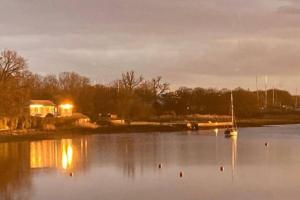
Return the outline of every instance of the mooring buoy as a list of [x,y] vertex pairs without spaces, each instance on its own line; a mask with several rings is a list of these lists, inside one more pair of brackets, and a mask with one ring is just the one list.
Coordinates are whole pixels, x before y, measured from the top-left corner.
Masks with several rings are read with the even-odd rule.
[[220,166],[220,171],[223,172],[224,171],[224,167],[222,166]]
[[183,174],[182,170],[179,174],[180,178],[182,178],[184,174]]
[[265,147],[268,147],[269,145],[269,143],[267,142],[265,142]]

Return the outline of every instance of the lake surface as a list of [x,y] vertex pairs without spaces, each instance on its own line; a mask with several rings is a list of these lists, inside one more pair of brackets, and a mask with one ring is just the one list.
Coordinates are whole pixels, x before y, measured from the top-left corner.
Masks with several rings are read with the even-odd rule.
[[[35,141],[0,143],[0,200],[7,200],[105,200],[159,200],[238,199],[246,200],[291,199],[300,199],[300,125],[286,125],[255,128],[241,128],[238,138],[224,139],[223,130],[209,130],[194,132],[120,134],[95,135],[68,139]],[[179,177],[182,170],[184,177]],[[224,166],[224,172],[219,169]],[[267,141],[269,146],[264,146]],[[161,170],[159,164],[163,165]]]

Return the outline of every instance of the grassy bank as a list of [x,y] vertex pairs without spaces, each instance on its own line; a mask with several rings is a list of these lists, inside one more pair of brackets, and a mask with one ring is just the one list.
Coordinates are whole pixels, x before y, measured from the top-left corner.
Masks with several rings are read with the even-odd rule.
[[[132,125],[108,126],[103,126],[99,128],[95,129],[81,128],[63,129],[59,129],[52,131],[33,130],[11,131],[0,131],[0,142],[9,141],[31,140],[54,139],[68,138],[79,137],[84,135],[101,134],[126,133],[152,132],[166,132],[185,131],[189,130],[185,124],[177,124],[167,125],[157,123],[159,124],[147,124],[142,125],[138,124]],[[269,125],[295,124],[300,124],[300,115],[296,115],[265,115],[260,117],[254,118],[238,119],[238,127],[251,127]],[[198,127],[201,129],[210,129],[215,127]]]
[[80,128],[68,129],[61,129],[53,131],[32,130],[16,131],[4,131],[0,132],[0,142],[8,141],[29,140],[55,139],[67,138],[78,137],[85,135],[102,134],[127,133],[150,132],[168,132],[183,131],[188,130],[186,126],[180,125],[173,126],[161,125],[136,125],[132,126],[128,125],[123,125],[121,126],[106,126],[95,129]]
[[237,122],[240,127],[250,127],[255,126],[274,125],[293,124],[299,124],[300,122],[300,115],[294,114],[284,114],[280,115],[266,115],[259,117],[253,118],[239,119],[238,122]]

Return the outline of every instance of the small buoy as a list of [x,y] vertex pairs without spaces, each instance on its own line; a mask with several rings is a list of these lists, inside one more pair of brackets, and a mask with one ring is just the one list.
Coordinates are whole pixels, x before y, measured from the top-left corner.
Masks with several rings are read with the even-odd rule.
[[183,174],[182,170],[179,174],[180,178],[184,177],[183,176]]
[[221,173],[222,172],[224,171],[224,167],[222,165],[220,168]]
[[159,164],[158,167],[160,170],[162,168],[162,164]]
[[269,145],[269,143],[267,141],[265,144],[265,147],[268,147]]
[[73,172],[70,172],[69,175],[71,177],[75,176],[74,175]]

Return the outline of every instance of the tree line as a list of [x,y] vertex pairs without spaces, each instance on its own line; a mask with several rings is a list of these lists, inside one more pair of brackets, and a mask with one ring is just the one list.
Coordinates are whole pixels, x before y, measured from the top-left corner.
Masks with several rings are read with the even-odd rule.
[[[170,84],[164,81],[161,76],[150,79],[146,79],[141,75],[133,71],[129,71],[121,74],[120,78],[109,84],[92,84],[90,79],[75,72],[63,72],[57,75],[51,74],[43,76],[29,71],[26,60],[16,52],[11,50],[4,50],[0,55],[0,117],[23,118],[28,117],[28,103],[30,99],[48,99],[58,103],[65,100],[73,101],[76,111],[87,115],[93,119],[97,119],[100,113],[114,113],[122,118],[130,120],[147,119],[163,115],[181,115],[204,114],[220,114],[224,115],[229,114],[230,108],[230,90],[226,89],[221,90],[209,88],[207,89],[199,87],[195,88],[181,87],[175,90],[170,90]],[[233,92],[235,106],[237,115],[243,117],[254,116],[260,113],[267,108],[276,108],[281,110],[285,110],[294,107],[294,97],[287,91],[277,89],[265,91],[253,91],[237,88]]]

